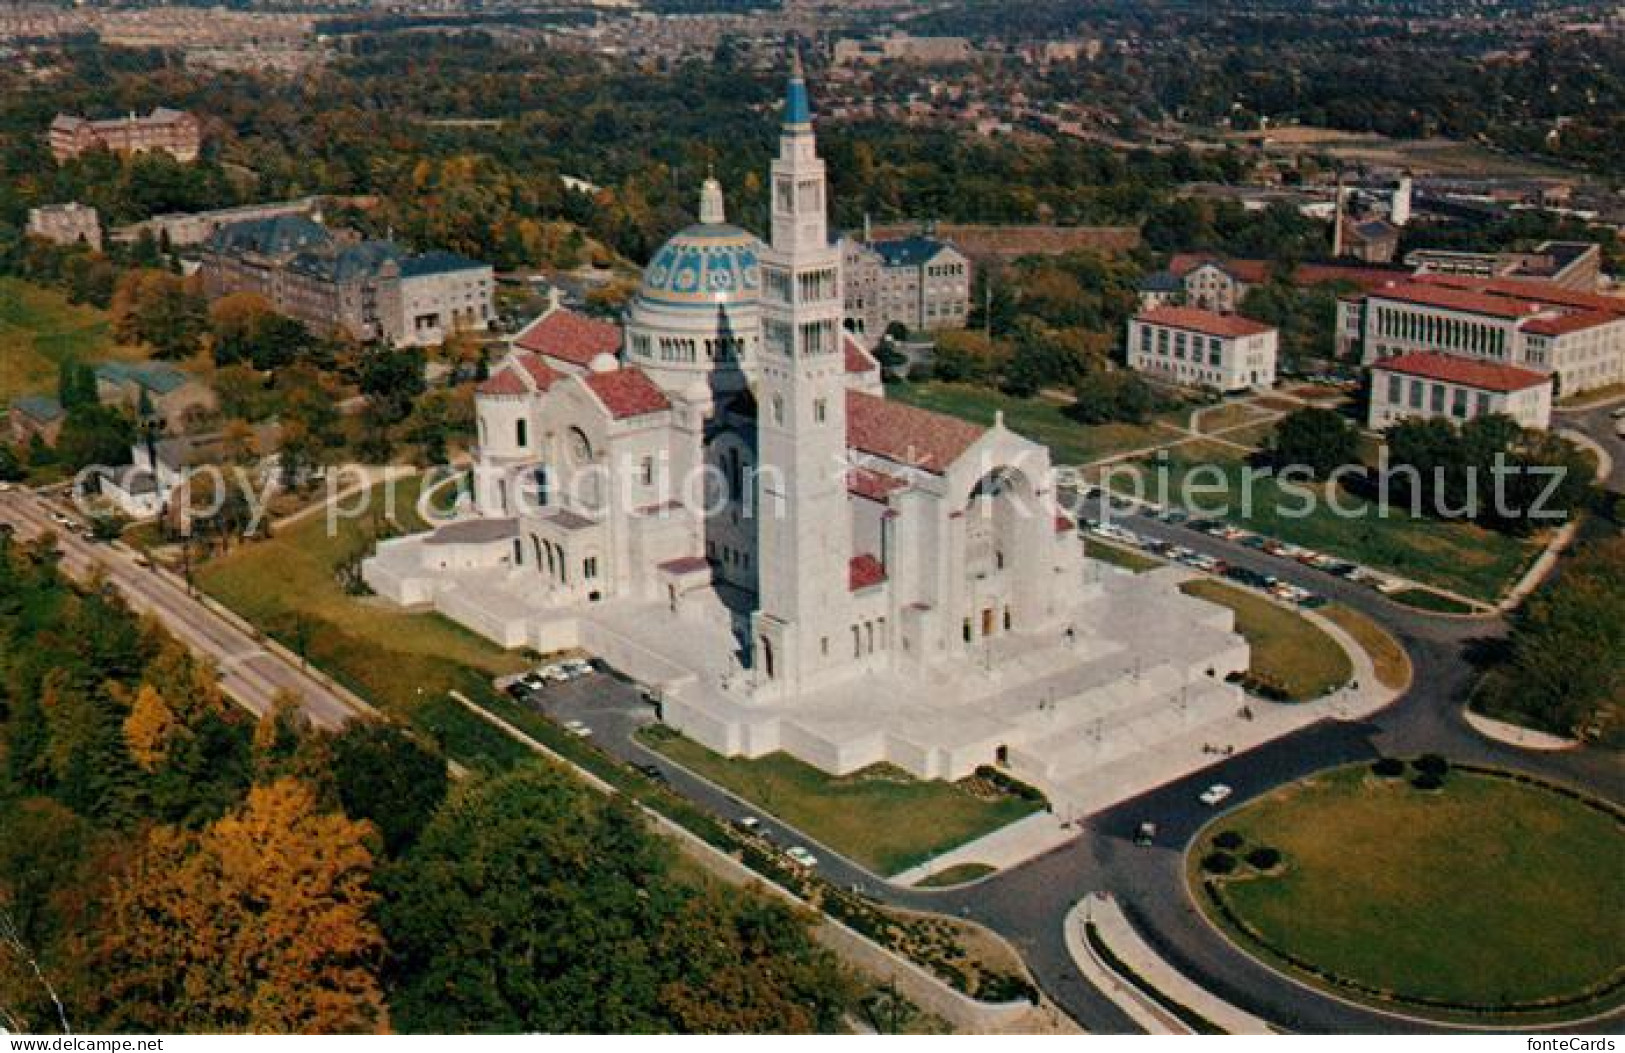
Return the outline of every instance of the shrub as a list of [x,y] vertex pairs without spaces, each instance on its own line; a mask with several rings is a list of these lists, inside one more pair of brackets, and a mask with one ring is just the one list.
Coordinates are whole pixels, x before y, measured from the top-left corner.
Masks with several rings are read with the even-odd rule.
[[1204,872],[1212,875],[1221,876],[1233,873],[1236,868],[1236,859],[1232,854],[1222,851],[1215,851],[1205,856],[1201,862],[1201,866]]
[[1241,848],[1244,842],[1244,838],[1237,830],[1222,830],[1213,837],[1213,844],[1216,848],[1232,852]]
[[1405,770],[1404,762],[1396,758],[1384,757],[1374,762],[1371,766],[1371,771],[1380,778],[1393,779],[1401,777]]
[[974,774],[1005,793],[1030,802],[1046,803],[1046,796],[1035,787],[1014,778],[1004,771],[991,765],[978,766]]
[[1259,871],[1270,871],[1279,866],[1282,860],[1282,855],[1280,851],[1274,848],[1266,846],[1255,847],[1245,857],[1249,866]]
[[1411,784],[1415,789],[1425,791],[1438,791],[1444,786],[1444,779],[1438,775],[1425,772],[1417,775],[1411,780]]
[[1443,757],[1434,753],[1426,753],[1412,760],[1412,767],[1419,773],[1434,776],[1442,779],[1449,769],[1449,762]]

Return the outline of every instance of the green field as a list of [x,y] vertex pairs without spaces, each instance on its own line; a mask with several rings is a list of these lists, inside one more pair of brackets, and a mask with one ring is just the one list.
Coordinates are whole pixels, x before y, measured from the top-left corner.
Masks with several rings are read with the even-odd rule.
[[707,779],[722,786],[882,876],[898,873],[944,852],[1000,828],[1036,810],[1040,805],[1011,796],[988,799],[972,795],[960,786],[937,780],[920,780],[890,766],[877,766],[844,776],[831,776],[786,754],[776,753],[757,759],[725,758],[692,741],[664,731],[644,732],[646,744]]
[[1086,541],[1085,553],[1088,557],[1137,573],[1142,573],[1166,565],[1163,560],[1134,550],[1112,544],[1091,536]]
[[[488,690],[490,677],[522,670],[523,660],[437,615],[407,613],[371,598],[348,595],[335,580],[335,570],[348,555],[361,549],[374,526],[369,519],[341,520],[336,533],[329,536],[325,514],[316,514],[280,532],[270,540],[249,542],[202,566],[195,574],[200,588],[297,651],[302,637],[309,660],[382,708],[413,718],[431,716],[440,723],[461,722],[459,715],[445,708],[445,693],[454,687],[476,698]],[[406,531],[423,529],[413,510],[419,483],[416,477],[396,482],[398,527]]]
[[[1244,838],[1243,855],[1252,847],[1271,846],[1283,853],[1284,865],[1264,875],[1244,866],[1216,886],[1233,917],[1227,920],[1200,886],[1195,899],[1244,945],[1291,969],[1287,956],[1359,986],[1337,985],[1337,993],[1416,1013],[1454,1018],[1544,1019],[1581,1016],[1621,997],[1601,989],[1625,980],[1625,820],[1619,813],[1494,775],[1450,771],[1441,791],[1418,791],[1405,779],[1379,779],[1364,765],[1324,773],[1277,791],[1220,820],[1196,841],[1189,868],[1194,882],[1219,830],[1235,831]],[[1567,1011],[1548,1006],[1531,1016],[1460,1008],[1527,1006],[1560,999],[1579,999]],[[1294,967],[1311,982],[1328,983]]]
[[981,386],[932,382],[896,384],[887,388],[888,398],[986,425],[992,425],[997,412],[1003,411],[1006,428],[1049,447],[1056,465],[1080,465],[1112,455],[1147,448],[1184,438],[1179,426],[1188,413],[1176,412],[1159,415],[1146,425],[1114,424],[1095,426],[1081,424],[1066,416],[1061,406],[1045,399],[1018,399]]
[[1466,615],[1474,613],[1474,608],[1450,597],[1423,588],[1408,588],[1391,594],[1389,598],[1396,603],[1418,609],[1436,613]]
[[92,362],[112,358],[141,358],[139,350],[119,347],[112,341],[107,313],[91,307],[70,304],[62,293],[14,278],[0,276],[0,408],[16,397],[28,394],[54,395],[58,388],[58,368],[65,362]]
[[1412,666],[1407,652],[1395,638],[1373,620],[1360,612],[1340,604],[1331,604],[1318,612],[1351,636],[1370,657],[1377,680],[1384,686],[1396,690],[1409,685],[1412,675]]
[[1187,506],[1199,514],[1216,516],[1263,534],[1476,598],[1492,602],[1511,587],[1540,550],[1542,538],[1520,539],[1473,525],[1412,516],[1402,507],[1383,507],[1340,489],[1335,494],[1340,509],[1333,510],[1323,488],[1311,507],[1309,486],[1282,482],[1248,466],[1240,451],[1206,440],[1174,448],[1163,461],[1149,459],[1115,467],[1109,481],[1114,489]]
[[924,889],[937,888],[946,888],[968,883],[990,875],[997,872],[997,868],[987,864],[971,862],[950,866],[936,872],[916,883],[915,887]]
[[1205,577],[1183,584],[1180,591],[1231,608],[1235,613],[1235,628],[1250,644],[1250,673],[1285,690],[1292,702],[1317,699],[1346,683],[1353,672],[1350,658],[1328,634],[1302,616],[1258,596]]

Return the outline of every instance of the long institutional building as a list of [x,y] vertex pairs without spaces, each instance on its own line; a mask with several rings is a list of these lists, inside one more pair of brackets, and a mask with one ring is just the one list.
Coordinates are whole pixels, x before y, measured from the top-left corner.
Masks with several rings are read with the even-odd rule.
[[[1340,301],[1337,328],[1338,349],[1372,367],[1374,383],[1368,424],[1377,429],[1405,416],[1447,416],[1463,421],[1490,411],[1509,411],[1528,427],[1546,428],[1556,398],[1625,382],[1625,299],[1572,289],[1549,282],[1505,278],[1431,274],[1393,283]],[[1422,387],[1395,384],[1395,377],[1414,379]],[[1499,368],[1486,371],[1462,368],[1462,364]]]
[[292,214],[229,224],[219,228],[203,243],[201,271],[205,293],[210,299],[244,291],[259,294],[277,310],[319,333],[344,333],[359,341],[383,341],[398,346],[427,346],[441,343],[455,332],[487,330],[494,312],[494,275],[491,266],[447,251],[410,255],[391,242],[344,239],[303,214]]
[[1279,337],[1277,329],[1239,315],[1218,313],[1191,307],[1163,305],[1142,312],[1128,323],[1127,363],[1132,369],[1176,384],[1228,392],[1272,387],[1276,380]]
[[201,123],[192,114],[160,106],[144,117],[131,113],[124,117],[102,120],[92,120],[77,116],[59,115],[51,122],[47,141],[55,158],[59,163],[98,148],[118,153],[164,152],[181,162],[191,162],[199,156],[202,142]]

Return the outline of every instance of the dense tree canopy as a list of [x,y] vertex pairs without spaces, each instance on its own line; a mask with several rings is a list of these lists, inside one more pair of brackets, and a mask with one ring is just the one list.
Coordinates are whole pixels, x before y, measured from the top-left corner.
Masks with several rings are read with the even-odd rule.
[[487,783],[458,790],[385,883],[384,927],[394,954],[395,1010],[399,1024],[413,1030],[493,1032],[820,1031],[836,1028],[850,992],[835,962],[808,942],[805,927],[784,908],[765,901],[719,896],[673,880],[670,849],[650,835],[638,814],[621,798],[599,798],[550,767],[534,764]]

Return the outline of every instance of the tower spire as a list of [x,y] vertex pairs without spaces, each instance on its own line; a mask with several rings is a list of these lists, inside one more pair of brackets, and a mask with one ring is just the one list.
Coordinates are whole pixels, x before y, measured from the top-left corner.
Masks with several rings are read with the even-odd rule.
[[787,90],[784,123],[787,129],[799,129],[805,126],[810,126],[812,118],[811,108],[799,46],[791,44],[791,70]]
[[723,191],[720,183],[714,176],[709,174],[702,186],[699,210],[699,219],[702,224],[715,225],[726,223],[726,218]]

